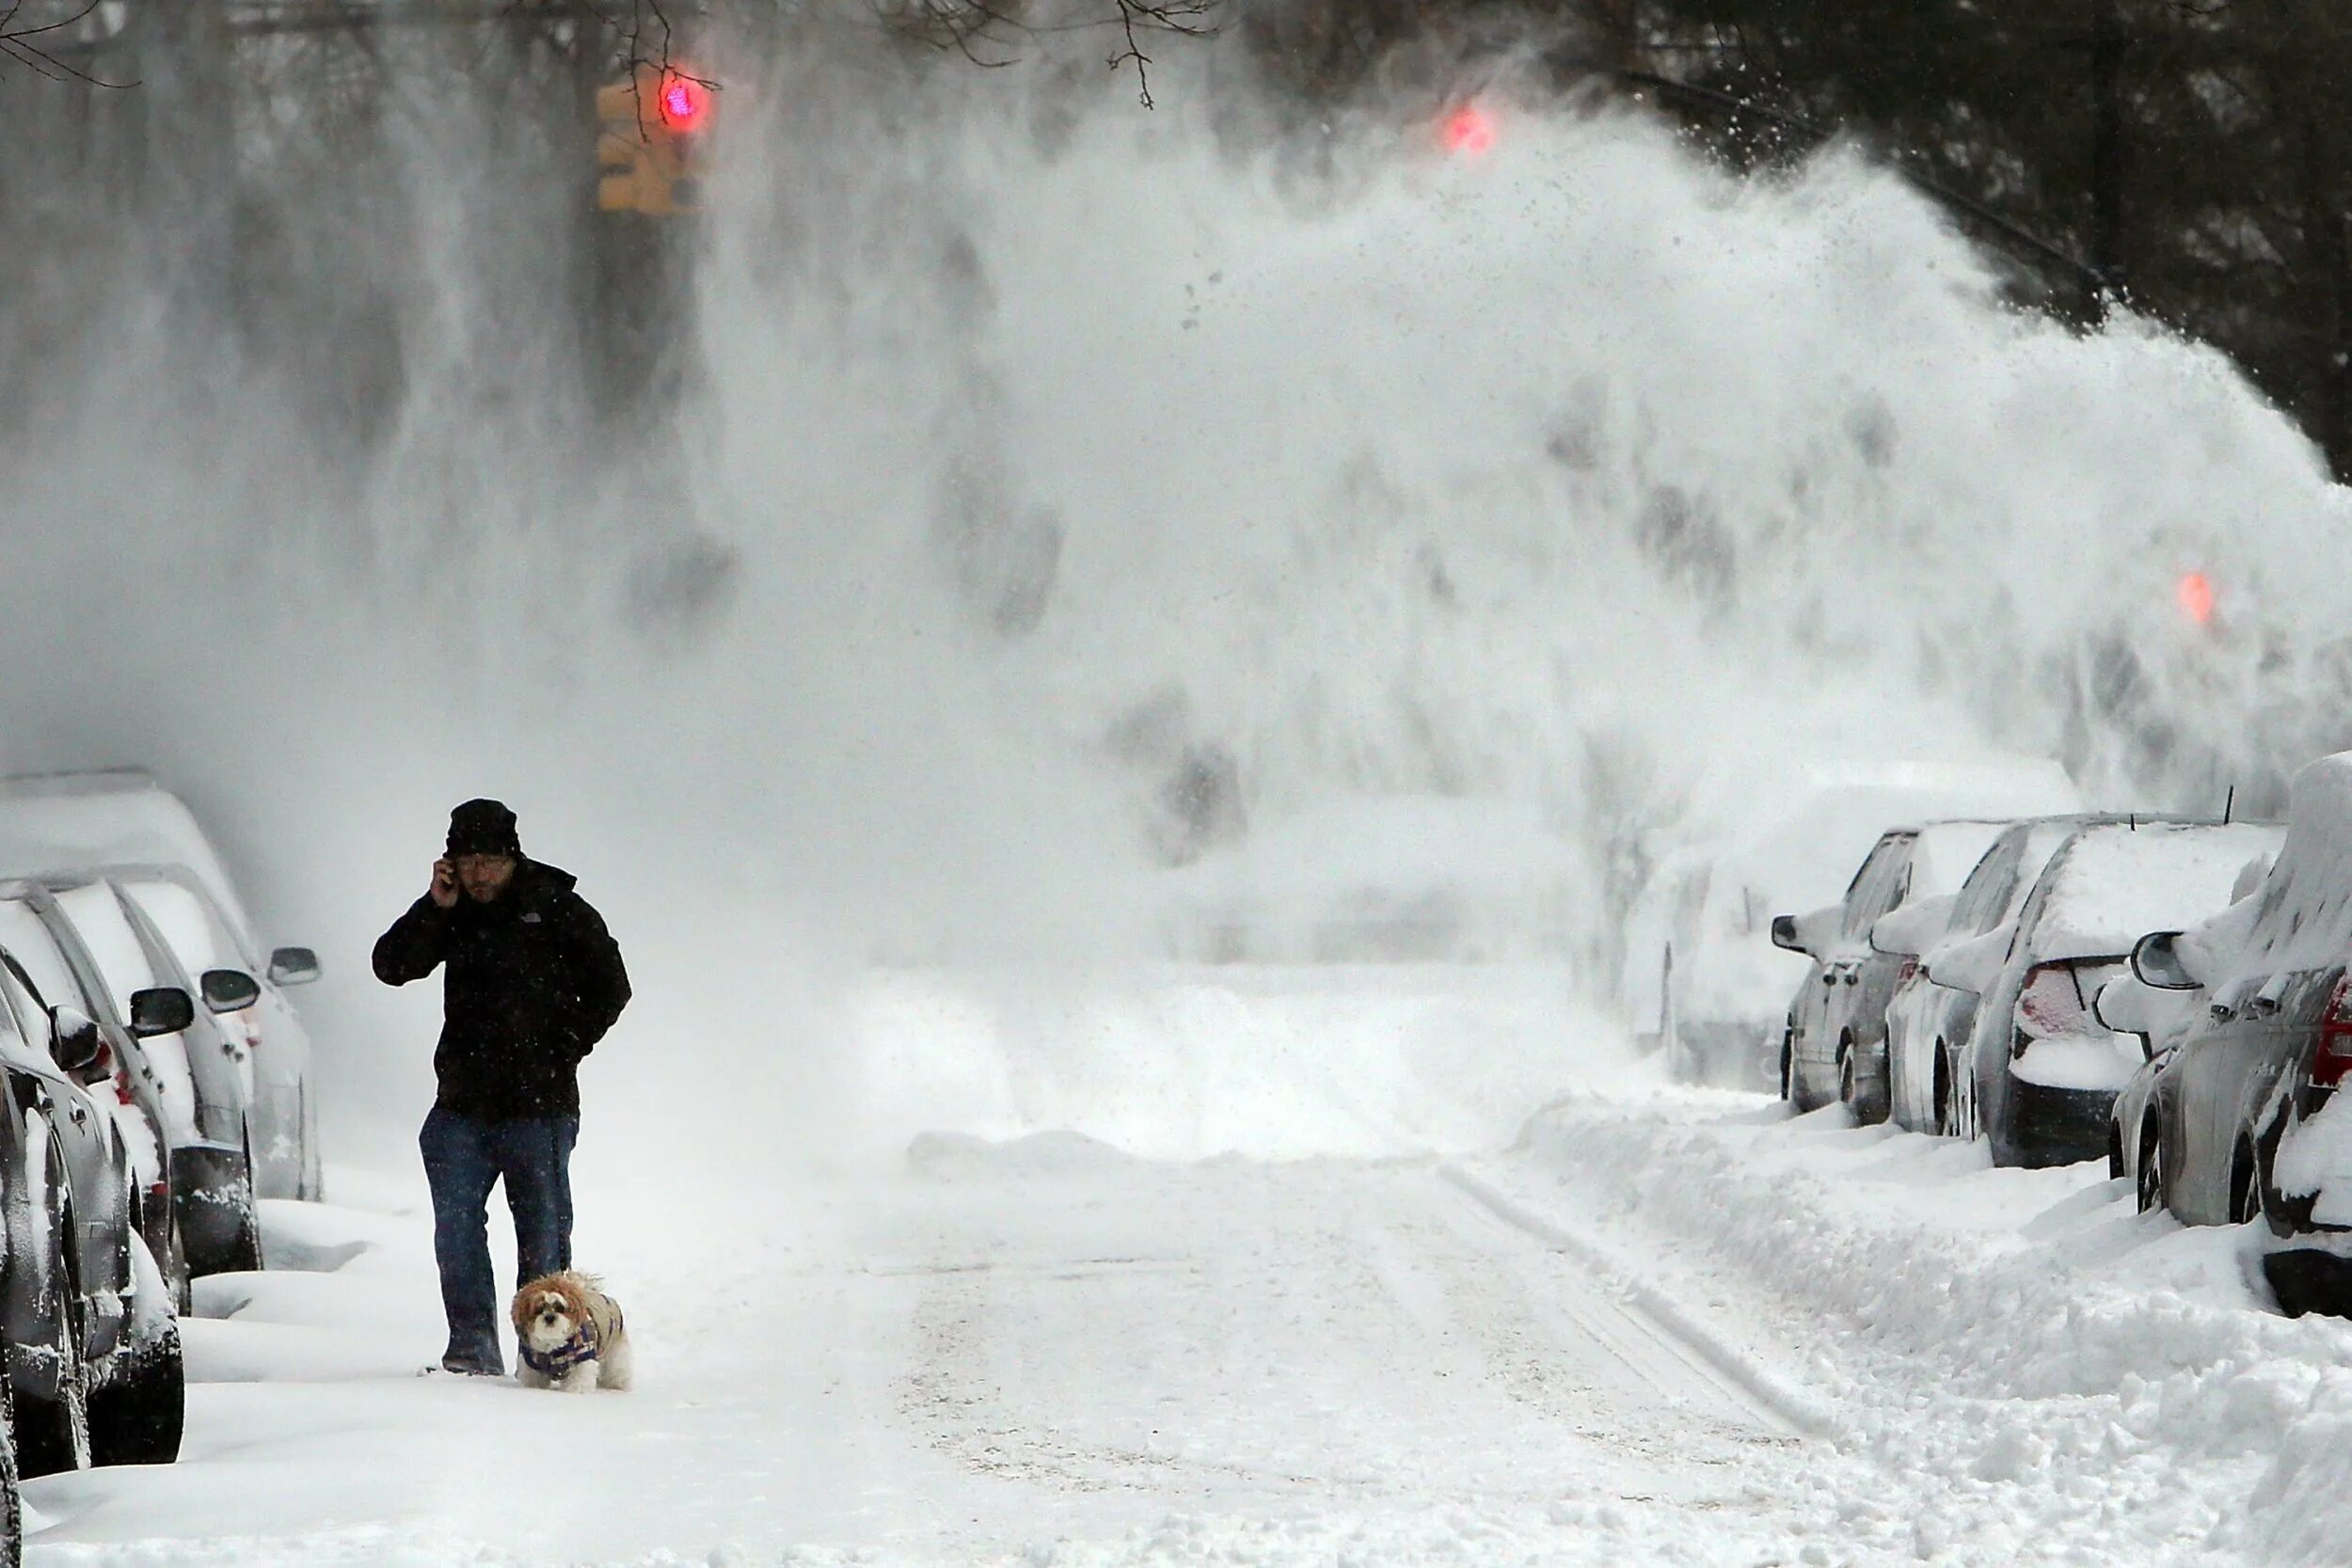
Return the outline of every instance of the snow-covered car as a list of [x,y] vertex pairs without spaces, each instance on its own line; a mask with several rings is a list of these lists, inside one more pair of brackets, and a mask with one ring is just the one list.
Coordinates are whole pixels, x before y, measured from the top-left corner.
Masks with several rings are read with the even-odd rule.
[[101,879],[59,878],[18,880],[0,890],[0,898],[24,903],[40,918],[70,968],[91,1016],[107,1027],[118,1051],[117,1076],[155,1130],[173,1222],[171,1239],[188,1277],[262,1266],[251,1176],[249,1079],[206,1008],[198,1006],[183,976],[145,940],[110,885]]
[[1631,907],[1618,990],[1638,1037],[1656,1034],[1677,1077],[1772,1091],[1782,1084],[1779,1064],[1795,968],[1771,940],[1772,920],[1778,911],[1816,909],[1837,900],[1889,823],[1976,816],[2002,818],[2076,807],[2074,788],[2056,764],[2031,758],[1970,764],[1883,762],[1813,768],[1794,787],[1758,789],[1747,779],[1727,779],[1719,792],[1739,804],[1720,808],[1740,824],[1729,832],[1663,854]]
[[2339,1095],[2352,1067],[2352,752],[2310,764],[2293,783],[2285,841],[2256,891],[2220,915],[2175,935],[2154,931],[2133,955],[2140,979],[2162,990],[2203,994],[2208,1004],[2154,1085],[2153,1133],[2141,1155],[2166,1208],[2187,1224],[2266,1222],[2273,1240],[2265,1269],[2283,1309],[2352,1315],[2352,1098]]
[[181,1205],[174,1201],[170,1161],[171,1129],[184,1119],[190,1092],[176,1034],[193,1015],[193,1000],[182,992],[161,992],[135,997],[135,1017],[119,1017],[69,926],[44,910],[55,904],[44,890],[27,882],[0,882],[0,946],[8,955],[7,969],[44,1010],[73,1007],[94,1021],[100,1035],[95,1059],[72,1070],[76,1080],[90,1088],[123,1147],[133,1183],[133,1219],[182,1308],[186,1305],[189,1278],[181,1226]]
[[139,922],[173,948],[191,976],[218,970],[243,972],[259,983],[260,997],[244,1007],[206,1009],[220,1016],[219,1029],[237,1053],[250,1052],[251,1092],[259,1109],[253,1175],[260,1196],[317,1198],[322,1191],[310,1037],[283,990],[318,976],[317,956],[306,946],[264,950],[222,858],[184,803],[140,769],[89,772],[38,774],[0,780],[0,874],[51,881],[87,876],[92,867],[111,867]]
[[1626,955],[1619,989],[1635,1022],[1636,1043],[1645,1051],[1663,1049],[1671,1075],[1679,1081],[1741,1087],[1765,1087],[1766,1041],[1779,1030],[1786,965],[1776,961],[1766,937],[1772,903],[1736,859],[1708,847],[1689,847],[1661,860],[1628,915]]
[[246,1075],[251,1102],[253,1178],[258,1196],[316,1200],[323,1196],[311,1044],[307,1030],[285,994],[285,988],[309,983],[320,974],[316,957],[309,948],[279,948],[263,958],[243,945],[223,907],[193,869],[178,865],[110,866],[103,872],[158,964],[177,969],[177,983],[190,988],[218,1026],[221,1046],[239,1061]]
[[[2141,977],[2144,951],[2159,954],[2167,974],[2185,974],[2172,947],[2182,933],[2153,933],[2136,945],[2130,970],[2106,982],[2093,999],[2093,1013],[2106,1027],[2137,1037],[2146,1059],[2117,1096],[2109,1119],[2109,1179],[2133,1180],[2141,1213],[2160,1208],[2159,1162],[2152,1157],[2157,1134],[2154,1109],[2159,1082],[2177,1059],[2178,1048],[2204,1017],[2208,1004],[2201,983],[2177,989],[2158,988]],[[2234,951],[2244,941],[2252,922],[2252,899],[2273,862],[2266,854],[2243,866],[2233,888],[2231,907],[2200,926],[2196,949],[2209,959],[2222,950]]]
[[2053,855],[2011,925],[1972,941],[1941,946],[1926,962],[1936,982],[1979,995],[1978,1015],[1955,1080],[1958,1132],[1989,1140],[1996,1164],[2034,1166],[2067,1164],[2106,1155],[2113,1101],[2145,1059],[2138,1039],[2102,1025],[2091,1007],[2101,986],[2123,972],[2136,943],[2149,930],[2182,927],[2227,906],[2233,880],[2249,861],[2276,848],[2281,831],[2274,826],[2163,819],[2103,823],[2079,829]]
[[0,1313],[18,1464],[27,1477],[98,1464],[168,1462],[177,1455],[184,1388],[173,1301],[135,1227],[137,1187],[117,1122],[72,1075],[94,1062],[103,1045],[96,1022],[69,1003],[46,1005],[11,949],[0,948],[0,1213],[6,1214],[6,1265],[0,1272]]
[[1550,830],[1534,809],[1504,800],[1403,796],[1357,798],[1253,827],[1243,841],[1158,876],[1164,938],[1173,957],[1187,961],[1282,963],[1472,961],[1561,956],[1591,879],[1581,849]]
[[1889,1095],[1886,1044],[1886,1006],[1917,960],[1872,946],[1874,927],[1917,900],[1931,913],[1947,902],[2009,823],[2004,821],[1965,819],[1888,829],[1866,857],[1840,904],[1805,916],[1776,917],[1772,935],[1776,946],[1803,953],[1813,961],[1789,1005],[1781,1064],[1782,1094],[1802,1112],[1838,1099],[1866,1125],[1886,1119]]
[[1979,938],[2011,924],[2050,857],[2078,828],[2106,818],[2079,815],[2037,817],[2010,825],[1994,843],[1948,901],[1916,901],[1887,915],[1871,928],[1871,945],[1883,954],[1918,958],[1885,1006],[1890,1119],[1906,1130],[1948,1134],[1955,1131],[1953,1113],[1957,1062],[1973,1031],[1978,996],[1935,982],[1925,959],[1939,947]]

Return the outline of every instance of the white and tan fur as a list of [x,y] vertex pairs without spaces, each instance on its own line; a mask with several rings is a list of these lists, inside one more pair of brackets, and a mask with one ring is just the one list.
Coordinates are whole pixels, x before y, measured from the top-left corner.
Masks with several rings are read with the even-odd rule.
[[561,1391],[582,1393],[600,1387],[625,1391],[631,1386],[632,1373],[629,1348],[620,1309],[595,1276],[566,1271],[533,1280],[517,1291],[511,1305],[512,1320],[521,1345],[546,1357],[555,1355],[587,1324],[595,1346],[594,1353],[552,1376],[525,1361],[517,1370],[517,1381],[528,1387],[553,1387]]

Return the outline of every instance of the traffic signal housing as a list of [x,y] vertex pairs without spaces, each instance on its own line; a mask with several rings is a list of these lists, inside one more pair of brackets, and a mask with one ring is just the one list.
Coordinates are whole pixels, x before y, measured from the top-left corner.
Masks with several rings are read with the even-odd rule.
[[661,216],[692,214],[701,209],[702,172],[714,106],[710,84],[677,69],[644,66],[628,78],[603,87],[596,91],[598,180],[597,210]]

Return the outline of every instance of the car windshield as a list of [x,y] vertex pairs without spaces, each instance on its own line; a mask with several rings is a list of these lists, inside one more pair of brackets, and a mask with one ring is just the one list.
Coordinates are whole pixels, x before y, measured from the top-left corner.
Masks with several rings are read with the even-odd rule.
[[0,900],[0,946],[16,958],[45,1006],[86,1006],[80,988],[53,933],[30,906],[17,899]]
[[130,998],[135,992],[159,984],[137,936],[109,885],[99,883],[66,889],[56,894],[56,901],[96,964],[119,1018],[130,1017]]
[[201,898],[185,887],[164,880],[136,880],[119,883],[121,892],[151,921],[165,942],[192,976],[215,968],[244,969],[245,961],[229,933]]

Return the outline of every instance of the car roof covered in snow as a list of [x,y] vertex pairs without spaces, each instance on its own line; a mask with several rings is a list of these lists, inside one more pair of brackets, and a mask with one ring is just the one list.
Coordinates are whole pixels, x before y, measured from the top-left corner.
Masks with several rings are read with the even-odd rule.
[[2122,956],[2149,930],[2183,929],[2228,907],[2236,879],[2249,862],[2276,849],[2283,831],[2274,824],[2224,824],[2158,820],[2092,825],[2080,830],[2052,857],[2025,910],[2030,953],[2038,960]]
[[211,843],[183,801],[142,770],[115,769],[97,772],[29,775],[0,780],[0,876],[23,877],[117,863],[169,863],[187,866],[214,895],[239,939],[250,948],[252,927],[234,887]]
[[2284,839],[2259,885],[2241,901],[2194,928],[2181,944],[2194,971],[2201,957],[2217,960],[2214,990],[2237,980],[2330,967],[2352,958],[2352,752],[2320,758],[2305,767],[2293,781]]
[[[1836,779],[1754,825],[1737,839],[1723,862],[1741,885],[1758,892],[1781,912],[1804,913],[1838,901],[1866,856],[1891,827],[1947,819],[2010,818],[2079,809],[2079,797],[2060,768],[2045,760],[1977,766],[1890,764],[1879,774]],[[1951,873],[1950,887],[1957,887],[1978,857],[1972,856]],[[1985,834],[1978,854],[1999,832],[1998,821]]]

